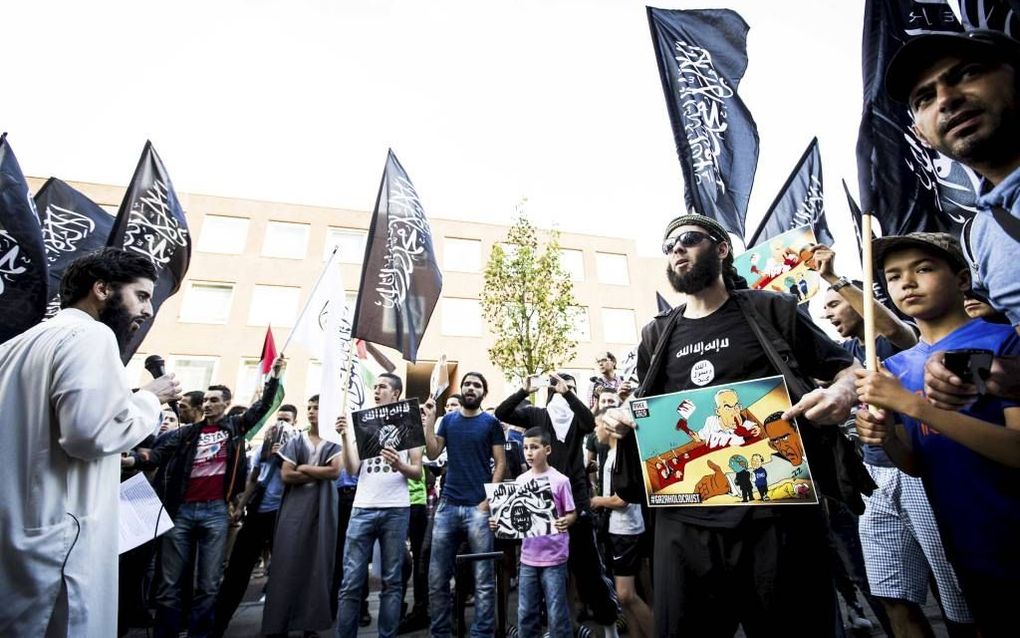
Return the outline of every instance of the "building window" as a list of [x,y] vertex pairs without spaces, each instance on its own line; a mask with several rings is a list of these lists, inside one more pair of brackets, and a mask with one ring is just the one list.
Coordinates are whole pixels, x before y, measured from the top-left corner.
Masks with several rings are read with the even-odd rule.
[[248,321],[248,325],[270,325],[284,327],[293,326],[296,318],[300,293],[300,288],[268,285],[255,285],[253,292]]
[[584,255],[583,251],[574,249],[561,249],[561,263],[564,269],[569,275],[571,280],[576,281],[584,281],[585,276],[584,271]]
[[244,358],[241,363],[236,386],[234,393],[239,403],[247,405],[251,402],[255,396],[256,392],[260,390],[259,384],[260,378],[260,359]]
[[596,266],[599,283],[617,285],[629,285],[629,277],[627,255],[596,252]]
[[306,255],[309,232],[309,224],[270,221],[267,226],[262,249],[262,256],[296,259],[304,259]]
[[212,215],[206,215],[202,223],[201,231],[197,245],[197,250],[203,252],[234,254],[240,254],[244,251],[249,223],[248,218],[242,218]]
[[205,391],[213,382],[218,360],[218,357],[175,355],[169,357],[167,370],[174,373],[184,392],[199,390]]
[[223,324],[227,322],[229,315],[234,285],[230,283],[200,282],[190,282],[182,303],[179,320],[185,322]]
[[588,313],[588,308],[583,306],[576,306],[570,308],[568,312],[572,315],[573,325],[569,336],[576,341],[591,341],[590,324]]
[[604,341],[608,343],[635,344],[637,340],[635,314],[632,309],[602,308],[601,312],[603,325]]
[[444,270],[474,273],[481,272],[481,240],[453,238],[447,237],[444,240]]
[[441,333],[445,336],[476,337],[482,336],[482,327],[481,308],[479,300],[475,299],[442,298],[442,312]]
[[343,228],[329,228],[325,245],[323,260],[327,260],[336,246],[338,250],[337,258],[340,263],[355,264],[361,265],[364,259],[367,239],[367,231],[359,229]]

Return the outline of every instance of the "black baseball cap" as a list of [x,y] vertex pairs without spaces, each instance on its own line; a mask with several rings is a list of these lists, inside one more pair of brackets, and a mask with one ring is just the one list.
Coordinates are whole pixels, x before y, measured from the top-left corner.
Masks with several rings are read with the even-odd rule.
[[886,92],[892,99],[905,104],[920,75],[942,57],[958,56],[970,59],[1010,63],[1020,73],[1020,42],[999,31],[981,29],[960,33],[935,33],[918,36],[907,41],[894,55],[886,70],[884,83]]

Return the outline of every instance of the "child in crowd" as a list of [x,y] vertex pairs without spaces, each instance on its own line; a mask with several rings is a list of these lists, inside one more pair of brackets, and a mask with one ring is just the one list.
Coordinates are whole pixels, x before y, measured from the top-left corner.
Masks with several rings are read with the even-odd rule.
[[609,552],[606,557],[611,563],[615,581],[616,593],[626,615],[631,638],[650,638],[654,635],[652,610],[636,592],[636,578],[639,572],[642,559],[641,543],[645,528],[640,504],[626,502],[611,491],[612,472],[616,462],[617,441],[603,424],[602,416],[606,410],[602,409],[596,412],[596,436],[601,444],[608,445],[608,451],[599,469],[601,477],[601,494],[592,497],[592,507],[596,509],[604,508],[610,511],[608,523]]
[[[1020,495],[1015,487],[1020,483],[1020,409],[1015,403],[975,390],[975,401],[959,412],[940,409],[925,400],[924,369],[929,357],[946,361],[947,350],[984,349],[998,357],[1020,353],[1020,340],[1012,327],[969,318],[963,300],[970,283],[969,273],[957,240],[943,233],[914,233],[875,241],[875,265],[884,272],[891,297],[900,310],[914,319],[921,333],[917,345],[887,359],[879,373],[859,372],[857,386],[860,400],[877,409],[857,411],[857,429],[865,443],[882,445],[892,460],[904,471],[922,478],[944,542],[946,553],[955,569],[964,596],[983,636],[1016,635],[1013,606],[1020,595],[1020,553],[1014,535],[1020,524]],[[959,379],[962,386],[972,379]]]
[[[551,443],[548,432],[540,427],[533,427],[524,432],[524,457],[530,468],[516,479],[517,484],[524,484],[536,478],[548,478],[558,516],[554,523],[556,534],[523,539],[519,580],[518,629],[520,638],[536,638],[540,636],[538,606],[543,595],[547,603],[548,635],[552,638],[573,638],[569,601],[567,597],[567,567],[569,544],[567,529],[576,519],[576,515],[570,480],[548,464],[548,457],[551,452]],[[489,525],[494,531],[497,527],[497,519],[492,517]]]

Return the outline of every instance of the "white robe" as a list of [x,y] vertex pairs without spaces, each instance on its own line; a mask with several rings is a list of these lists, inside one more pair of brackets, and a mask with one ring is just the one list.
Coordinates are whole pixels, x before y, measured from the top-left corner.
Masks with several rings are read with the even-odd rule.
[[120,452],[130,449],[156,430],[160,416],[160,403],[154,394],[143,390],[132,394],[112,330],[78,309],[63,309],[55,317],[0,345],[0,464],[4,474],[0,484],[0,636],[65,636],[97,638],[116,635],[117,631]]

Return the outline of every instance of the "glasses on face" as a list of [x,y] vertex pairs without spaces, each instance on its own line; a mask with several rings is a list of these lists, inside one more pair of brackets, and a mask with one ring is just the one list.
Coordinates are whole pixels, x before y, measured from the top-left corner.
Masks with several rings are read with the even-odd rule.
[[667,255],[671,254],[675,249],[678,244],[685,248],[690,248],[698,245],[706,239],[713,239],[709,234],[698,231],[688,230],[667,239],[662,246],[663,253]]

